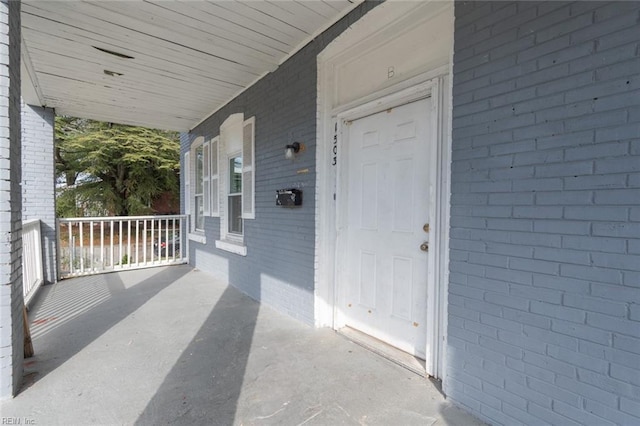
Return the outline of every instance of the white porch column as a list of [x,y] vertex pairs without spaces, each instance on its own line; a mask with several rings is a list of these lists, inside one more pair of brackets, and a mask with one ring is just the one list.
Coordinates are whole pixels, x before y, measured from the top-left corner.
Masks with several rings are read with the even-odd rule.
[[0,0],[0,399],[11,397],[17,393],[22,382],[24,333],[23,324],[22,263],[21,240],[21,153],[20,82],[20,0]]
[[21,118],[22,138],[22,221],[37,219],[41,220],[44,282],[48,284],[56,281],[57,275],[57,254],[56,246],[57,242],[55,200],[55,170],[54,147],[54,128],[55,114],[53,109],[29,105],[23,102]]

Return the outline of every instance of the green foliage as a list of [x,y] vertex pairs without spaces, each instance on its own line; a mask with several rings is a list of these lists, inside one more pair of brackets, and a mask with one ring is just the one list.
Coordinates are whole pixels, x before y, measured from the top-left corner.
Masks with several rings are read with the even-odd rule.
[[56,197],[56,217],[77,217],[82,216],[82,210],[80,207],[81,203],[78,202],[78,198],[76,194],[75,188],[66,188],[57,190]]
[[60,116],[56,118],[56,169],[59,179],[65,180],[66,188],[58,192],[57,213],[61,217],[96,215],[135,215],[151,213],[151,202],[165,192],[179,193],[179,138],[177,133],[145,128],[101,122],[91,120]]

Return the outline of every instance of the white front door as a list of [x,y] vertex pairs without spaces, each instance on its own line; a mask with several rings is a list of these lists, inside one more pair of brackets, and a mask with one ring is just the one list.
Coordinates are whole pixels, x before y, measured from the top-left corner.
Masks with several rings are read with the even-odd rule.
[[425,358],[427,327],[426,323],[428,256],[423,244],[428,242],[430,186],[429,154],[433,155],[431,131],[432,98],[425,98],[352,121],[343,129],[347,134],[345,184],[347,191],[341,195],[342,204],[347,210],[344,214],[346,225],[340,233],[345,249],[345,258],[337,262],[341,265],[339,289],[339,321],[418,357]]

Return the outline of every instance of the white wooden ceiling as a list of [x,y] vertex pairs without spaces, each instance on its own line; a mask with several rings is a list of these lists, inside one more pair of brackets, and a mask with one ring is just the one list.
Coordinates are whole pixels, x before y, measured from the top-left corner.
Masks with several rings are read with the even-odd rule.
[[[361,0],[209,1],[71,1],[22,0],[23,97],[27,103],[55,108],[57,114],[75,116],[113,122],[184,131],[190,129],[265,74],[270,72],[314,37],[347,13]],[[117,56],[104,50],[131,57]]]

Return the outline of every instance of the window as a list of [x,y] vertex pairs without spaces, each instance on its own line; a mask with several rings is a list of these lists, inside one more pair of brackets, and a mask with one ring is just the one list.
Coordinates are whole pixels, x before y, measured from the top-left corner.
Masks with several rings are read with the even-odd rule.
[[210,173],[210,142],[208,141],[204,143],[203,148],[203,201],[204,205],[203,210],[203,216],[211,216],[210,187],[211,182]]
[[188,235],[190,240],[206,243],[206,239],[204,235],[204,217],[209,214],[209,209],[210,201],[208,195],[210,183],[210,142],[204,142],[204,136],[198,136],[191,146],[190,150],[184,154],[184,211],[189,217],[189,231]]
[[194,226],[195,230],[204,230],[204,152],[203,144],[195,148],[195,172],[194,205]]
[[212,216],[220,216],[220,239],[216,241],[216,247],[241,255],[246,255],[246,249],[244,245],[245,225],[246,220],[255,218],[254,168],[255,134],[254,128],[255,118],[244,120],[243,114],[233,114],[220,126],[220,135],[212,140],[210,147],[211,167],[210,171],[211,211]]
[[229,158],[229,178],[228,201],[228,230],[229,234],[242,235],[243,231],[242,212],[242,156],[236,156]]
[[255,219],[255,211],[254,206],[255,202],[254,179],[255,181],[254,166],[255,138],[255,116],[243,122],[243,144],[242,148],[244,161],[241,166],[242,172],[242,217],[245,219]]
[[212,217],[220,217],[219,206],[219,192],[218,157],[219,137],[215,137],[211,142],[210,147],[210,187],[211,195],[210,193],[211,208],[210,213]]
[[191,170],[190,157],[190,152],[186,152],[184,155],[184,167],[183,171],[182,178],[184,182],[184,192],[185,214],[190,216],[191,211],[190,207],[191,203],[191,184],[190,186],[191,181],[190,170]]
[[244,245],[245,221],[249,219],[255,219],[255,117],[245,120],[241,112],[228,117],[220,128],[220,135],[205,142],[204,136],[198,136],[184,156],[184,169],[185,213],[190,215],[191,229],[189,236],[191,240],[206,243],[204,228],[206,216],[220,218],[220,239],[216,241],[216,247],[238,254],[246,255],[246,249]]

